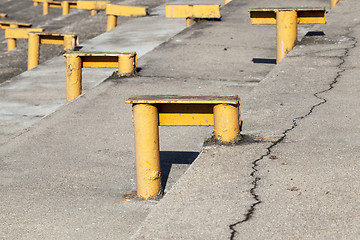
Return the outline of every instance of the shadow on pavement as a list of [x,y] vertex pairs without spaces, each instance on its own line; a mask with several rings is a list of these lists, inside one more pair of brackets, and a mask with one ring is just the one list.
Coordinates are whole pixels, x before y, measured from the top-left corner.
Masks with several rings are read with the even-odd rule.
[[276,64],[276,59],[272,59],[258,58],[253,58],[252,61],[254,63],[270,64]]
[[199,153],[200,152],[180,151],[160,151],[160,166],[162,175],[161,184],[163,189],[165,189],[166,185],[172,165],[175,164],[192,164],[194,160],[198,157]]

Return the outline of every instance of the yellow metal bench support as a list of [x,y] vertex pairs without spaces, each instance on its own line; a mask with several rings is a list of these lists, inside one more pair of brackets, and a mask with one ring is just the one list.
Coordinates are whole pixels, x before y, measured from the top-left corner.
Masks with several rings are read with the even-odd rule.
[[68,102],[81,95],[82,89],[82,68],[118,68],[118,72],[120,76],[127,76],[135,73],[137,64],[137,56],[136,52],[83,52],[76,51],[72,52],[68,52],[63,55],[66,57],[66,101]]
[[64,50],[72,50],[76,47],[78,40],[77,35],[69,34],[46,33],[29,33],[28,48],[28,70],[29,70],[35,67],[39,64],[39,58],[40,44],[49,44],[62,45],[64,46]]
[[148,8],[144,7],[140,7],[126,6],[118,5],[108,4],[106,8],[107,22],[107,31],[111,30],[117,26],[117,16],[126,16],[130,17],[145,16],[148,14]]
[[77,8],[77,2],[73,1],[62,1],[61,3],[62,11],[62,15],[66,15],[69,14],[70,10],[70,8]]
[[198,19],[219,19],[221,18],[220,9],[220,5],[166,5],[165,10],[166,8],[166,17],[169,18],[186,18],[186,25],[187,27],[195,23],[197,18]]
[[334,8],[340,0],[330,0],[331,9],[332,8]]
[[96,12],[100,10],[105,10],[107,5],[111,3],[111,1],[77,1],[77,8],[79,9],[88,10],[92,11],[91,12],[92,17]]
[[292,50],[295,45],[297,37],[297,24],[326,24],[326,12],[325,8],[315,8],[311,7],[305,8],[284,8],[266,9],[254,8],[250,9],[250,16],[252,24],[277,25],[277,64]]
[[8,15],[4,13],[0,13],[0,18],[6,18],[7,16]]
[[25,23],[10,21],[0,21],[0,28],[4,29],[11,28],[29,28],[33,25],[30,23]]
[[8,28],[6,29],[5,30],[5,38],[7,39],[8,47],[8,51],[10,51],[16,48],[16,39],[28,39],[28,33],[33,32],[42,32],[46,29],[44,28]]
[[230,143],[235,141],[239,135],[240,115],[240,99],[236,96],[189,96],[167,95],[158,95],[152,96],[147,95],[143,96],[135,96],[128,99],[125,103],[131,103],[133,107],[133,118],[135,134],[135,148],[137,187],[137,194],[140,198],[149,199],[158,197],[162,193],[161,184],[161,179],[159,151],[159,133],[158,126],[214,126],[214,133],[216,139],[225,143]]

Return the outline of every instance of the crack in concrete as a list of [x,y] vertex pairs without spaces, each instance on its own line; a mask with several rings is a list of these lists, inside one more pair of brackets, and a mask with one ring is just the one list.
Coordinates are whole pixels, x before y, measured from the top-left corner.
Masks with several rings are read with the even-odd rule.
[[253,166],[252,167],[253,172],[249,175],[255,179],[252,182],[253,187],[250,189],[250,193],[255,201],[250,207],[245,215],[244,219],[233,224],[229,225],[231,232],[230,239],[233,240],[238,232],[236,231],[235,227],[251,219],[256,209],[256,206],[262,203],[260,197],[256,193],[258,182],[262,179],[254,174],[258,171],[257,167],[260,165],[258,163],[266,157],[271,155],[273,149],[276,145],[280,143],[286,138],[287,134],[298,126],[298,121],[299,121],[311,115],[316,108],[326,103],[327,99],[320,96],[322,94],[331,91],[336,83],[338,83],[338,79],[342,76],[341,75],[347,70],[341,66],[345,64],[345,59],[349,54],[350,50],[356,47],[357,43],[355,37],[350,37],[346,36],[349,38],[349,42],[352,41],[353,43],[351,47],[345,48],[344,55],[337,57],[342,61],[335,67],[341,69],[336,74],[334,80],[330,83],[328,88],[324,90],[314,93],[313,96],[320,100],[320,102],[312,106],[308,112],[304,115],[293,119],[292,122],[292,126],[284,131],[279,139],[273,142],[270,146],[266,148],[268,151],[259,158],[252,162]]

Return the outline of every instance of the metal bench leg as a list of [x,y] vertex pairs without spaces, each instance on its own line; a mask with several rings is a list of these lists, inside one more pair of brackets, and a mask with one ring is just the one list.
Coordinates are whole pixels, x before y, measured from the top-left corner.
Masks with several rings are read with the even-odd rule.
[[10,51],[16,48],[16,39],[11,38],[7,39],[7,41],[8,51]]
[[279,63],[288,53],[288,52],[292,50],[295,45],[297,37],[297,11],[293,10],[281,11],[281,10],[276,13],[277,28],[276,33],[277,31],[277,63]]
[[239,107],[227,104],[219,104],[214,106],[214,128],[215,138],[225,143],[230,143],[234,141],[238,137],[239,133]]
[[69,14],[70,9],[69,2],[67,1],[63,1],[62,4],[62,15],[66,15]]
[[107,15],[107,31],[108,31],[116,27],[117,25],[117,16],[113,15]]
[[133,107],[133,117],[135,132],[135,146],[137,193],[138,197],[148,199],[157,197],[161,192],[161,176],[160,167],[159,144],[158,115],[158,111],[157,107],[149,104],[135,104]]
[[82,62],[81,57],[75,56],[70,56],[72,55],[66,57],[66,101],[68,102],[81,95],[82,91]]
[[38,35],[33,33],[31,33],[29,34],[28,47],[28,70],[29,70],[35,67],[39,64],[39,53],[40,43],[40,39]]

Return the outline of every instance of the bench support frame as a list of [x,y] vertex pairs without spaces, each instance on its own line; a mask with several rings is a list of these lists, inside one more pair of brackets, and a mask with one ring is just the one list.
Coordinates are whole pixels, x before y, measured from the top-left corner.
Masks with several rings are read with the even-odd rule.
[[[204,112],[204,109],[210,109],[213,114],[213,119],[206,125],[214,125],[215,138],[220,141],[226,143],[232,143],[238,138],[240,131],[240,120],[239,113],[240,105],[240,101],[236,104],[221,103],[201,104],[185,104],[170,103],[165,105],[153,103],[133,103],[133,119],[135,135],[135,149],[136,169],[137,197],[145,199],[156,199],[162,194],[161,183],[160,158],[159,145],[159,125],[167,126],[196,125],[202,125],[202,117],[199,118],[199,113]],[[185,110],[184,115],[192,113],[196,120],[189,122],[189,118],[183,119],[181,115],[182,110]],[[178,113],[178,117],[161,119],[160,114]]]
[[128,76],[133,74],[136,72],[137,60],[137,56],[135,52],[119,53],[108,55],[95,52],[94,55],[87,53],[83,55],[79,54],[76,52],[72,54],[63,54],[66,58],[66,101],[68,102],[81,95],[82,91],[82,68],[86,67],[93,68],[109,68],[118,67],[118,74],[121,76]]
[[[28,70],[29,70],[39,65],[39,56],[41,39],[42,37],[35,33],[29,33],[28,48]],[[65,35],[67,34],[63,35],[63,40],[64,49],[65,51],[70,50],[72,50],[76,45],[77,40],[77,36],[73,35]],[[62,37],[58,36],[61,38],[62,38]],[[54,44],[56,43],[51,43]]]

